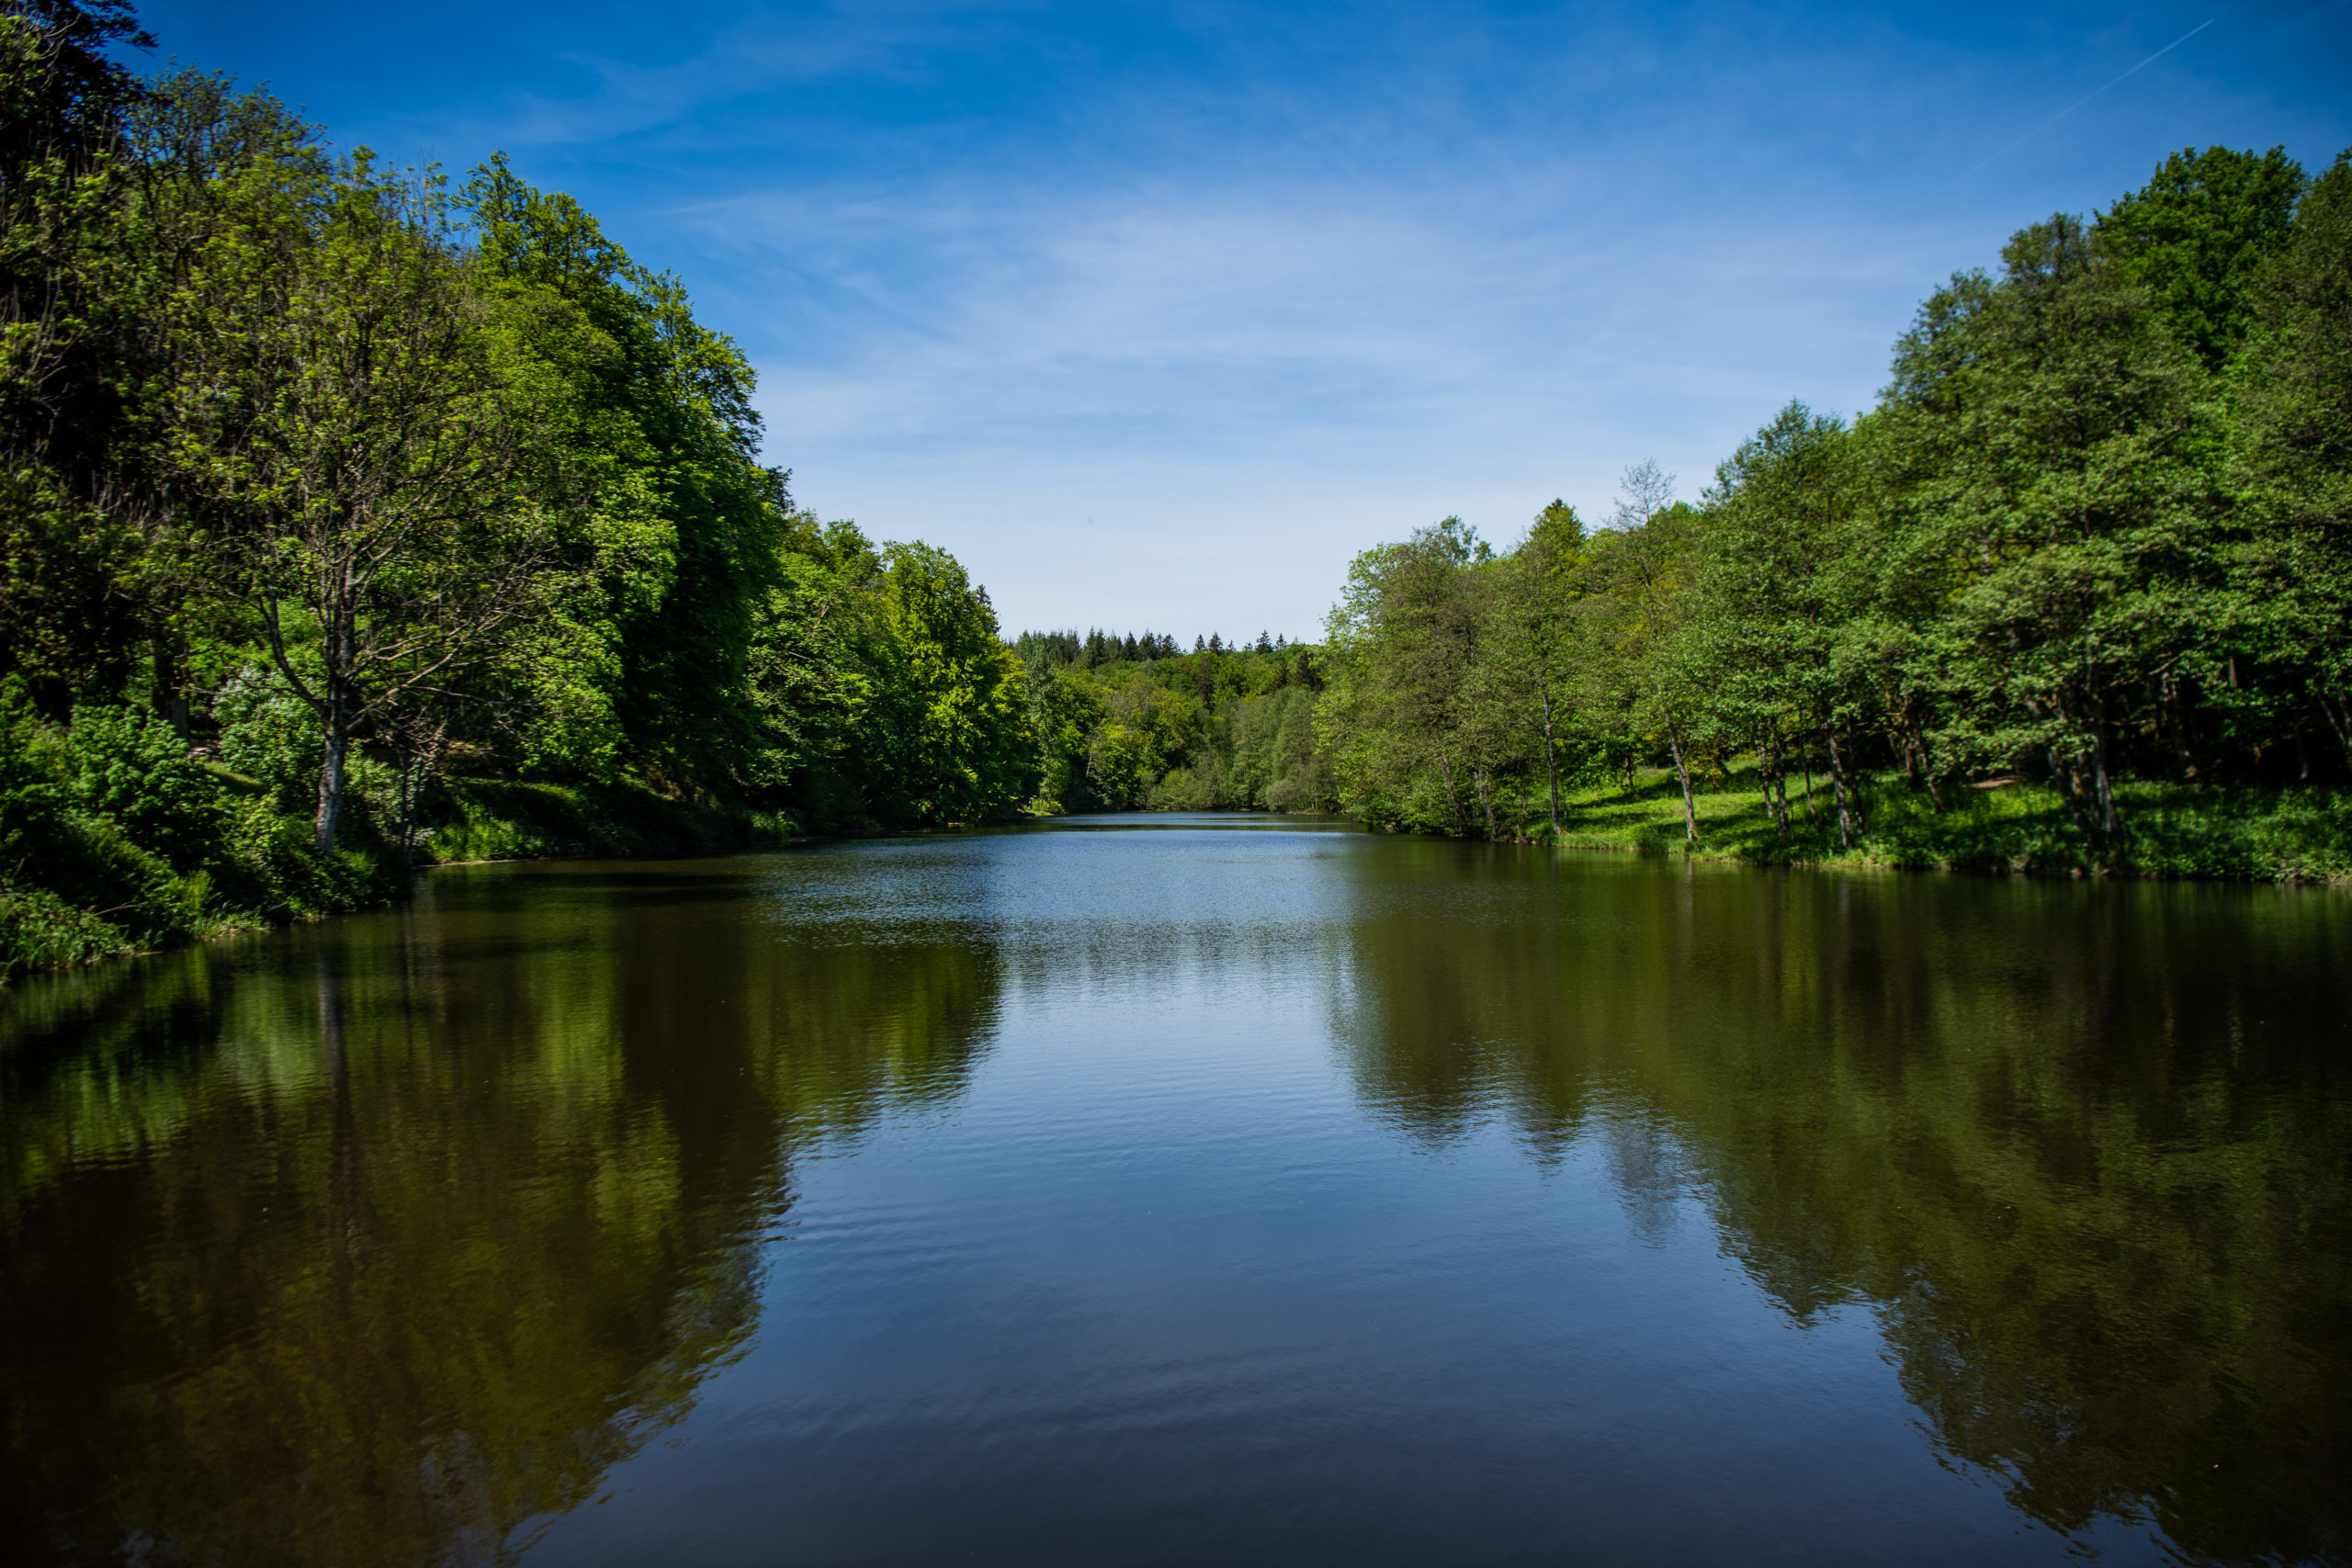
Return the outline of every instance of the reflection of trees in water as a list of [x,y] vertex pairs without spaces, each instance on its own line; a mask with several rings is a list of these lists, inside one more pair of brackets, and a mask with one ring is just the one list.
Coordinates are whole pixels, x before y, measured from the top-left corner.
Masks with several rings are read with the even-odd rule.
[[993,957],[968,945],[793,946],[728,903],[663,902],[657,887],[630,901],[583,896],[360,920],[36,987],[0,1018],[0,1404],[10,1413],[0,1534],[58,1560],[264,1563],[471,1562],[510,1558],[533,1519],[587,1501],[605,1470],[686,1412],[699,1381],[739,1351],[754,1325],[762,1238],[786,1204],[791,1145],[862,1125],[888,1104],[951,1098],[964,1086],[996,1006]]
[[1661,1116],[1622,1112],[1600,1118],[1596,1134],[1611,1181],[1618,1190],[1630,1230],[1644,1243],[1657,1247],[1672,1239],[1679,1231],[1683,1201],[1691,1194],[1694,1174],[1671,1124]]
[[1365,858],[1357,949],[1335,1007],[1362,1095],[1418,1137],[1456,1139],[1496,1107],[1540,1151],[1594,1137],[1647,1235],[1688,1186],[1707,1200],[1726,1247],[1773,1301],[1801,1319],[1844,1301],[1873,1306],[1912,1399],[1948,1453],[2006,1478],[2017,1506],[2064,1531],[2107,1515],[2152,1521],[2190,1556],[2226,1561],[2342,1559],[2352,1546],[2352,1038],[2346,911],[2335,900],[2238,889],[1991,884],[1962,879],[1815,877],[1606,863],[1555,874],[1544,861],[1428,844]]

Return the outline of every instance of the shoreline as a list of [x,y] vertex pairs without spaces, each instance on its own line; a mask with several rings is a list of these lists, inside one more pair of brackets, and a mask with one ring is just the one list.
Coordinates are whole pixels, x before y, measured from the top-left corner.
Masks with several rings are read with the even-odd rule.
[[[1545,833],[1444,833],[1336,812],[1364,831],[1520,847],[1705,861],[1727,866],[1820,872],[1928,873],[2053,881],[2193,882],[2352,891],[2352,864],[2342,841],[2352,807],[2341,791],[2267,791],[2268,814],[2249,810],[2249,794],[2199,795],[2194,834],[2166,833],[2162,802],[2115,857],[2097,859],[2072,835],[2048,830],[2060,805],[2050,792],[2023,788],[2007,804],[1979,797],[1971,809],[1931,813],[1889,811],[1902,800],[1877,782],[1865,810],[1895,822],[1894,837],[1874,826],[1849,851],[1813,841],[1826,832],[1818,818],[1784,839],[1761,837],[1759,795],[1735,789],[1693,796],[1703,831],[1696,844],[1683,839],[1682,799],[1652,778],[1627,791],[1585,793],[1566,813],[1583,818],[1555,839]],[[593,825],[576,814],[560,827],[466,812],[453,824],[460,846],[485,840],[519,852],[431,857],[413,867],[412,877],[463,866],[548,863],[694,859],[777,851],[814,843],[1053,822],[1068,816],[1181,816],[1174,808],[1143,807],[1118,813],[1066,813],[932,829],[866,826],[819,833],[739,831],[767,814],[650,797],[671,832],[648,834],[642,822],[626,830],[609,816]],[[0,992],[19,978],[49,976],[398,905],[410,895],[403,886],[341,907],[271,915],[243,910],[170,942],[109,943],[60,963],[12,962],[0,976]],[[2260,829],[2295,806],[2312,807],[2302,837],[2264,843]],[[23,918],[13,906],[45,889],[0,887],[0,919]],[[114,911],[82,910],[48,896],[67,915],[91,923]],[[1209,808],[1253,818],[1294,815],[1251,808]],[[2135,846],[2158,851],[2156,864],[2132,857]],[[1606,827],[1589,820],[1597,812],[1614,819]]]

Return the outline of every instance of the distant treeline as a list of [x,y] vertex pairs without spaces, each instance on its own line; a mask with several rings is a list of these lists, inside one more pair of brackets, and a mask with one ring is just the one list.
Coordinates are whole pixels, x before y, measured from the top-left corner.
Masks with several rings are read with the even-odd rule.
[[1254,644],[1227,646],[1220,635],[1195,638],[1193,653],[1179,654],[1175,637],[1146,633],[1132,637],[1025,632],[1012,646],[1025,673],[1031,727],[1040,749],[1036,811],[1241,808],[1288,811],[1326,809],[1335,804],[1331,775],[1315,732],[1316,694],[1323,682],[1314,649],[1261,634]]
[[1562,830],[1561,793],[1574,782],[1663,764],[1674,770],[1689,837],[1700,836],[1692,796],[1738,766],[1752,773],[1780,837],[1792,834],[1790,778],[1821,779],[1841,849],[1868,834],[1867,785],[1890,775],[1932,817],[1979,785],[2017,775],[2052,789],[2093,863],[2128,847],[2131,784],[2341,785],[2352,759],[2352,163],[2342,156],[2314,182],[2288,157],[2213,148],[2168,157],[2150,182],[2087,221],[2061,214],[2013,236],[1998,273],[1963,272],[1930,296],[1894,348],[1892,379],[1877,407],[1849,423],[1792,402],[1722,464],[1696,504],[1680,503],[1654,466],[1631,470],[1617,513],[1597,530],[1556,502],[1500,553],[1453,518],[1358,557],[1329,625],[1318,726],[1347,810],[1393,827],[1506,837]]
[[[1016,644],[1025,660],[1094,667],[1118,661],[1135,662],[1179,657],[1183,651],[1177,637],[1146,631],[1140,634],[1106,633],[1096,627],[1082,635],[1075,630],[1023,633]],[[1254,644],[1227,643],[1218,633],[1194,637],[1192,652],[1250,651],[1271,653],[1289,647],[1287,639],[1261,631]]]

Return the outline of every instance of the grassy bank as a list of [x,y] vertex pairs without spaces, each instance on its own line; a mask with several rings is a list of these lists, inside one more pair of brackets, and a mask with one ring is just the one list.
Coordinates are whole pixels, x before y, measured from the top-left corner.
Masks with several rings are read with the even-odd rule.
[[[387,779],[361,777],[340,849],[324,856],[314,848],[300,769],[272,780],[192,757],[169,727],[127,709],[84,710],[70,731],[38,721],[21,705],[0,701],[0,976],[73,965],[385,903],[401,895],[408,876],[390,826],[396,818]],[[421,846],[413,863],[493,859],[707,852],[773,846],[795,837],[795,824],[776,814],[676,800],[637,783],[572,784],[458,778],[436,786],[418,806]]]
[[[1777,833],[1758,776],[1739,768],[1695,798],[1702,854],[1763,863],[1834,864],[2047,874],[2103,874],[2352,883],[2352,794],[2326,789],[2210,788],[2154,783],[2127,783],[2118,796],[2123,832],[2105,853],[2076,830],[2056,792],[2030,782],[1946,792],[1940,807],[1897,777],[1863,780],[1857,793],[1862,829],[1851,847],[1839,846],[1835,804],[1826,779],[1791,790],[1789,833]],[[1682,797],[1670,770],[1640,773],[1629,790],[1614,781],[1563,796],[1563,844],[1659,852],[1686,847]]]

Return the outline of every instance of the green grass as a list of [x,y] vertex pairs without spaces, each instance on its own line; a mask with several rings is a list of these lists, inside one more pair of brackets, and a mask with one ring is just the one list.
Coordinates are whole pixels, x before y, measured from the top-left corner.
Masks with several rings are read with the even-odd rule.
[[[1777,835],[1755,772],[1743,768],[1695,798],[1700,855],[1767,863],[1842,864],[2046,874],[2108,874],[2352,883],[2352,793],[2324,789],[2212,788],[2151,783],[2127,783],[2118,795],[2122,831],[2111,851],[2101,854],[2075,829],[2055,792],[2029,783],[1947,792],[1942,811],[1897,777],[1865,780],[1857,791],[1864,827],[1857,843],[1841,849],[1827,781],[1817,779],[1809,807],[1801,784],[1792,791],[1790,833]],[[1670,770],[1638,774],[1630,791],[1613,781],[1563,797],[1562,844],[1663,853],[1686,845],[1682,802]],[[1530,838],[1546,833],[1540,816],[1531,824]]]

